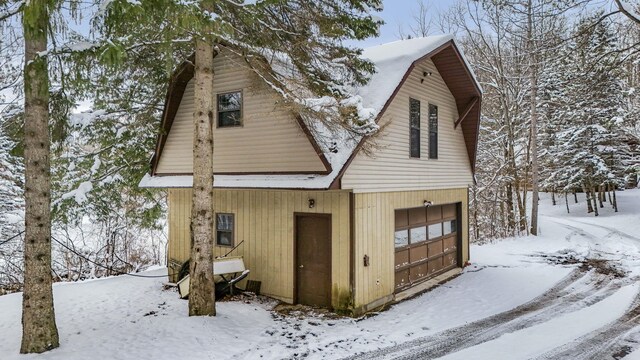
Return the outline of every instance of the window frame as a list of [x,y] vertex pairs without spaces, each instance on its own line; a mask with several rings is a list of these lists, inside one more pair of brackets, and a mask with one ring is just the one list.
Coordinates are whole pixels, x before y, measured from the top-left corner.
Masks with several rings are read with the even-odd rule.
[[[238,90],[234,90],[216,94],[216,105],[215,103],[216,111],[216,120],[215,118],[216,129],[236,128],[244,126],[244,113],[243,109],[244,105],[244,95],[242,89]],[[220,103],[220,96],[234,94],[239,92],[240,96],[240,105],[238,110],[232,110],[220,111],[219,105]],[[239,111],[240,115],[240,123],[237,125],[231,125],[221,126],[220,121],[220,113],[231,112],[233,111]]]
[[[429,159],[438,160],[438,134],[439,122],[438,105],[430,103],[428,105],[428,141],[429,155]],[[432,120],[432,110],[435,109],[435,124]]]
[[[414,159],[421,159],[421,101],[417,99],[410,97],[409,100],[409,158]],[[416,102],[418,106],[417,113],[417,126],[415,126],[412,117],[415,114],[412,108],[413,102]],[[413,152],[414,147],[413,140],[417,141],[417,154]],[[413,131],[417,129],[417,135],[414,140]]]
[[[215,213],[215,245],[222,247],[234,247],[235,243],[235,213]],[[218,215],[227,215],[231,217],[231,230],[222,229],[222,230],[218,228],[219,220]],[[229,245],[225,244],[219,244],[219,238],[218,233],[220,232],[231,233],[231,242]]]

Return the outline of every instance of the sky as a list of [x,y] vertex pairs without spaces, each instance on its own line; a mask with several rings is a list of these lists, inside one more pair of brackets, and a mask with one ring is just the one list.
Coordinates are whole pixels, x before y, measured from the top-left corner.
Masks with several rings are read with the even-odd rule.
[[[398,32],[399,25],[403,25],[406,29],[413,21],[412,14],[418,9],[418,0],[383,0],[384,10],[376,15],[380,17],[386,22],[381,28],[379,37],[366,40],[357,44],[364,47],[381,44],[399,39]],[[433,0],[425,2],[429,7],[431,17],[436,21],[439,13],[445,11],[457,1],[454,0]]]

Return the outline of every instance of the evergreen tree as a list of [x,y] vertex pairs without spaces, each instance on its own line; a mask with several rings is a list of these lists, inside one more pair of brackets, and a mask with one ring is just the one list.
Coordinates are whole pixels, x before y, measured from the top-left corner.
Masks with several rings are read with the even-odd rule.
[[55,320],[52,287],[51,264],[51,224],[50,207],[51,197],[49,115],[49,89],[48,62],[46,56],[42,56],[47,50],[49,26],[49,11],[52,4],[47,0],[32,0],[24,5],[22,16],[23,32],[25,48],[24,85],[25,104],[24,112],[25,210],[24,282],[22,316],[23,332],[20,353],[40,353],[59,346],[59,338]]

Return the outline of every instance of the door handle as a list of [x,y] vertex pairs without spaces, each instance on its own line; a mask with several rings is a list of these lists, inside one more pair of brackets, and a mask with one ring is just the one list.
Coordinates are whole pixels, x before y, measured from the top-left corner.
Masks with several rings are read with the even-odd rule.
[[304,265],[299,265],[299,268],[304,268]]

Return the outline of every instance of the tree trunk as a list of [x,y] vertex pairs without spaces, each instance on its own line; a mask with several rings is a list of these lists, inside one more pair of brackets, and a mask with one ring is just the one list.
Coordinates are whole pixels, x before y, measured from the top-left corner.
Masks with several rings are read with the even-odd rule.
[[599,216],[598,207],[595,190],[595,188],[593,185],[591,188],[591,196],[593,203],[593,207],[595,214],[595,216]]
[[608,199],[609,203],[613,206],[613,203],[611,193],[611,189],[614,187],[610,184],[608,184],[607,187],[607,191]]
[[55,317],[52,288],[51,261],[51,220],[50,205],[51,199],[50,144],[48,124],[49,118],[49,90],[48,63],[46,57],[41,57],[37,54],[47,50],[48,4],[46,0],[32,0],[24,5],[23,22],[25,53],[24,82],[24,142],[25,180],[25,230],[24,253],[24,287],[22,309],[22,321],[23,331],[20,353],[40,353],[59,347],[59,338]]
[[554,188],[552,191],[552,205],[554,206],[556,205],[555,190]]
[[565,201],[567,212],[568,213],[570,213],[570,210],[568,202],[568,197],[567,192],[564,192],[565,197]]
[[612,203],[614,208],[614,212],[618,212],[617,202],[616,197],[616,189],[614,184],[612,191],[613,193],[613,201]]
[[513,202],[513,189],[510,183],[506,187],[506,205],[508,210],[507,213],[507,224],[508,231],[510,235],[515,235],[515,210]]
[[604,195],[603,190],[603,186],[601,185],[599,186],[598,187],[598,195],[600,209],[604,207],[603,202]]
[[538,205],[539,201],[538,196],[538,156],[537,133],[537,65],[537,60],[535,56],[536,51],[535,46],[533,30],[533,9],[532,0],[528,0],[528,46],[530,63],[529,66],[529,73],[531,90],[530,95],[531,129],[531,148],[532,170],[531,180],[532,188],[531,233],[534,236],[538,234]]
[[189,304],[189,316],[215,316],[215,297],[213,271],[213,144],[212,126],[214,114],[213,73],[213,46],[206,40],[196,39],[195,96],[193,158],[193,187],[191,233],[192,240],[191,247]]
[[586,185],[583,185],[583,191],[586,197],[587,208],[587,212],[590,213],[591,213],[594,211],[592,205],[590,197],[590,193]]
[[573,193],[574,197],[574,201],[577,205],[578,202],[577,191],[574,191]]

